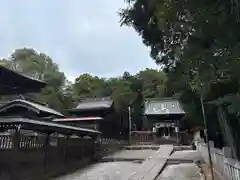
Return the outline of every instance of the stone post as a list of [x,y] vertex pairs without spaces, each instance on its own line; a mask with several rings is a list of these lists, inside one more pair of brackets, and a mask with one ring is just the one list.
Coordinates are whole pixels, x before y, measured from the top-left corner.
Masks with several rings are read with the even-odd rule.
[[232,151],[230,147],[223,147],[223,152],[225,157],[228,158],[232,158],[233,156]]
[[209,141],[209,144],[210,148],[214,148],[214,142],[213,141]]

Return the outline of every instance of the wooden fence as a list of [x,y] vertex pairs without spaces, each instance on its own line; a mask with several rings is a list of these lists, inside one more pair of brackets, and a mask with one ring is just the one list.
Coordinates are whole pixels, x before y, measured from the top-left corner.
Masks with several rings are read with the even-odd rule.
[[154,142],[155,138],[153,137],[155,137],[152,133],[146,132],[139,132],[141,133],[135,132],[133,130],[131,137],[131,143],[134,144],[147,144],[151,143],[150,144]]
[[[223,150],[217,149],[212,147],[211,149],[211,153],[213,164],[214,170],[221,176],[227,180],[240,180],[240,162],[234,159],[228,158],[225,157],[224,152]],[[208,152],[206,144],[199,142],[197,142],[196,145],[198,150],[204,158],[205,162],[209,163],[208,154]]]
[[112,154],[113,153],[117,151],[123,147],[123,146],[128,145],[128,142],[122,140],[118,140],[107,138],[101,138],[100,140],[99,138],[98,144],[98,148],[96,149],[96,153],[95,153],[97,157],[94,159],[98,159],[106,155]]
[[0,135],[0,180],[4,179],[5,180],[10,179],[14,180],[23,179],[33,176],[33,179],[38,179],[35,177],[42,177],[42,175],[46,175],[53,176],[63,173],[67,172],[71,166],[81,166],[85,165],[89,163],[97,157],[103,152],[107,153],[106,149],[115,148],[119,147],[121,143],[118,141],[110,139],[99,139],[97,142],[96,139],[88,138],[84,138],[69,136],[71,137],[61,136],[57,136],[37,135],[39,136],[21,135],[19,134],[18,136],[14,135]]
[[152,133],[134,133],[133,135],[132,133],[131,140],[131,144],[177,144],[177,138],[175,137],[156,137],[156,135]]

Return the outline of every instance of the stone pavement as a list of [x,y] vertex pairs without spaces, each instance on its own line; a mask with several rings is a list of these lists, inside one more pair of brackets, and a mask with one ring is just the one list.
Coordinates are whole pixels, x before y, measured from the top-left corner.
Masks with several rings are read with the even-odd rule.
[[170,165],[166,167],[162,173],[155,179],[157,180],[203,180],[200,174],[199,170],[194,163],[188,163],[186,164]]
[[202,158],[201,154],[198,151],[194,150],[186,150],[182,151],[177,151],[173,153],[170,157],[170,158],[177,159],[186,159],[191,160],[195,162],[201,160]]
[[[122,180],[122,178],[126,178],[126,179],[123,180],[127,180],[128,175],[129,177],[133,173],[137,171],[141,165],[140,163],[136,163],[128,161],[126,162],[121,161],[117,161],[115,162],[111,162],[97,163],[93,165],[82,170],[76,172],[72,174],[57,178],[53,179],[56,180]],[[144,159],[150,156],[155,152],[157,151],[149,149],[142,150],[136,149],[138,150],[123,150],[116,153],[111,156],[108,156],[108,158],[123,159],[135,158],[136,159]]]
[[129,161],[127,160],[131,161],[138,160],[143,160],[149,157],[155,152],[157,151],[150,149],[138,150],[138,149],[136,150],[123,150],[119,152],[112,154],[114,155],[108,156],[103,158],[103,160],[112,160],[110,159],[117,161]]
[[[138,162],[136,163],[128,161],[126,162],[120,161],[112,162],[98,163],[84,169],[76,172],[72,174],[57,178],[54,180],[129,180],[135,178],[134,180],[137,180],[136,177],[141,174],[149,175],[148,177],[152,176],[156,177],[159,171],[160,166],[162,166],[173,149],[173,145],[162,145],[158,151],[145,148],[142,150],[137,149],[135,150],[123,150],[119,152],[112,155],[112,157],[119,158],[123,158],[130,159],[128,158],[143,159],[148,159],[142,163],[142,164]],[[165,159],[165,161],[161,160],[157,160],[158,158]]]
[[[171,164],[171,160],[175,160],[179,163],[177,164],[172,164],[167,165],[160,175],[155,179],[157,180],[204,180],[203,174],[202,176],[201,173],[201,169],[197,167],[195,163],[194,162],[201,160],[201,156],[199,153],[199,152],[191,150],[186,150],[182,151],[177,151],[172,154],[168,159]],[[190,161],[185,161],[188,160]],[[193,162],[188,162],[191,161]]]
[[[167,159],[173,151],[173,145],[161,145],[158,151],[151,156],[145,161],[143,163],[137,171],[131,176],[127,179],[125,180],[154,180],[165,165],[167,161]],[[124,180],[123,178],[122,180]]]
[[[55,180],[155,180],[202,180],[200,173],[200,169],[193,163],[201,158],[198,152],[190,150],[181,151],[177,151],[172,154],[173,150],[173,145],[161,145],[159,149],[155,151],[149,149],[141,150],[123,150],[118,153],[114,153],[113,157],[120,158],[146,158],[142,163],[130,161],[122,161],[110,162],[98,163],[69,175],[54,179]],[[177,159],[177,164],[170,164],[173,159]],[[184,160],[191,160],[191,162],[187,162]],[[183,163],[180,162],[183,160]],[[161,172],[159,176],[160,170]]]
[[139,168],[140,164],[136,163],[128,162],[110,162],[106,163],[98,163],[94,165],[84,169],[80,171],[78,171],[72,174],[58,178],[54,179],[57,180],[121,180],[122,177],[127,174],[130,174],[136,171],[137,168]]

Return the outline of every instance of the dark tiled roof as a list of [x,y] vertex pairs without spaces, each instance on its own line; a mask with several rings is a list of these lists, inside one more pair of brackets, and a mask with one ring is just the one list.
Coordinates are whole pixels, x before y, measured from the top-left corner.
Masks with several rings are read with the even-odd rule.
[[46,83],[42,81],[34,79],[25,75],[17,73],[17,72],[11,70],[0,65],[0,94],[10,95],[15,94],[21,94],[25,93],[38,92],[47,85],[46,84]]
[[77,121],[96,121],[103,120],[103,118],[101,117],[68,117],[64,118],[61,118],[53,119],[53,122],[62,122]]
[[57,111],[50,108],[46,106],[44,106],[40,104],[33,102],[21,99],[18,99],[14,100],[5,104],[0,107],[0,112],[1,112],[7,109],[19,106],[29,108],[37,112],[42,112],[46,113],[60,117],[64,117],[64,115]]
[[85,135],[96,135],[101,134],[100,132],[95,130],[78,127],[60,124],[52,122],[50,122],[28,119],[29,118],[13,117],[7,117],[1,118],[0,116],[0,126],[4,126],[13,127],[19,125],[23,125],[23,129],[27,130],[31,130],[36,131],[36,130],[40,132],[55,132],[64,133],[62,134],[69,133],[67,134],[73,133]]
[[144,114],[147,115],[160,115],[177,114],[183,114],[185,113],[181,105],[177,99],[171,98],[163,98],[161,99],[150,99],[145,102],[145,110]]
[[109,98],[99,98],[97,99],[85,99],[81,101],[80,102],[75,109],[81,110],[98,109],[106,109],[111,108],[111,107],[113,104],[113,100]]

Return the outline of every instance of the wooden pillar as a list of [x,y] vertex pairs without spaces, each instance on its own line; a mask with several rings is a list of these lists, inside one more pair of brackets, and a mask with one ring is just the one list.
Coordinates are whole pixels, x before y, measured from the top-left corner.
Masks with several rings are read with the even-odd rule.
[[49,159],[47,158],[49,158],[49,154],[50,140],[50,134],[47,134],[44,144],[44,167],[46,168],[48,164]]
[[69,141],[69,137],[71,136],[67,135],[64,143],[65,153],[64,161],[67,162],[68,160],[68,151]]
[[19,173],[18,175],[19,171],[18,173],[20,163],[20,159],[21,157],[19,149],[20,147],[20,126],[18,126],[13,135],[12,140],[12,147],[13,149],[12,154],[13,152],[11,163],[11,178],[15,180],[19,179]]
[[92,137],[93,145],[92,149],[93,147],[93,155],[94,159],[98,156],[99,144],[100,139],[100,135],[96,135],[98,136],[94,136]]
[[94,141],[94,147],[93,145],[94,151],[94,160],[97,160],[99,157],[100,150],[99,152],[100,148],[99,150],[100,146],[99,142],[100,140],[100,136],[99,135],[97,136],[93,139]]
[[171,136],[169,124],[167,127],[168,131],[167,129],[168,133],[168,137],[169,137]]
[[180,145],[180,139],[179,126],[179,121],[176,121],[175,127],[175,131],[177,140],[177,145]]

